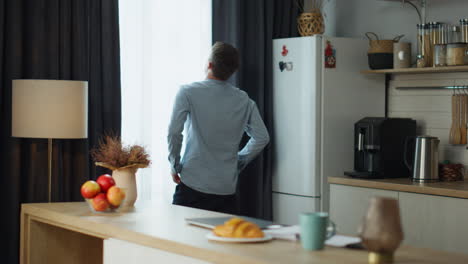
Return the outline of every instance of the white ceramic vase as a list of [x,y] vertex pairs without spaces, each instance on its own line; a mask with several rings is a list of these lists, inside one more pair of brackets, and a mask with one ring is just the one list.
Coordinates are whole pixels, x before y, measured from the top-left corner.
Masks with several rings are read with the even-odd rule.
[[137,197],[136,174],[137,168],[132,167],[130,168],[126,168],[113,170],[112,177],[114,178],[117,187],[125,189],[126,197],[122,207],[133,207]]

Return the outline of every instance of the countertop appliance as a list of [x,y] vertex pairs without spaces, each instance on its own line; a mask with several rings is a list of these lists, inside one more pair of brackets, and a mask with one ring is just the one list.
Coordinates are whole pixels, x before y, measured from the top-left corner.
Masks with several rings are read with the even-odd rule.
[[416,121],[409,118],[366,117],[355,124],[354,171],[350,172],[345,172],[345,175],[360,178],[394,178],[409,177],[410,172],[405,165],[405,143],[408,138],[413,138],[416,134]]
[[[439,172],[438,165],[439,159],[438,152],[438,147],[440,142],[437,137],[427,136],[419,136],[412,140],[408,140],[405,145],[405,154],[412,149],[414,154],[412,165],[410,165],[408,156],[405,156],[405,162],[407,166],[412,172],[412,177],[413,181],[420,182],[431,182],[439,180]],[[410,142],[415,142],[415,144],[410,144]],[[410,147],[415,146],[412,148]]]
[[342,175],[344,170],[353,170],[353,141],[354,122],[366,116],[383,116],[385,111],[385,94],[384,77],[380,75],[361,75],[360,71],[368,68],[367,61],[367,53],[368,41],[361,39],[337,38],[316,35],[309,37],[278,39],[273,40],[273,131],[271,131],[273,156],[272,180],[273,186],[273,221],[283,224],[297,224],[300,212],[328,211],[329,195],[327,177]]

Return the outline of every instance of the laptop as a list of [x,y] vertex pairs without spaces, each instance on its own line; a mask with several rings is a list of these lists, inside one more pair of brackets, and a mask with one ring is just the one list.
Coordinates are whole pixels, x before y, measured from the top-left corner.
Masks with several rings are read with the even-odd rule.
[[[191,218],[187,218],[185,219],[187,223],[193,225],[202,227],[210,229],[212,229],[216,226],[224,224],[227,220],[231,219],[234,216],[229,216],[227,217],[211,217]],[[261,229],[274,228],[279,227],[279,225],[278,225],[273,222],[266,220],[255,218],[243,216],[238,216],[241,218],[247,221],[252,222],[258,225]]]

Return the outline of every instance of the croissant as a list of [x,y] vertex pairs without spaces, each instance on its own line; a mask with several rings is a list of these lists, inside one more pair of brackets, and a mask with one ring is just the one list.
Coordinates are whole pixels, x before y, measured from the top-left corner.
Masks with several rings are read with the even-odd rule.
[[251,222],[246,221],[240,218],[232,218],[227,221],[222,225],[216,226],[213,230],[214,234],[221,237],[242,238],[260,238],[264,237],[264,234],[259,227],[255,224]]

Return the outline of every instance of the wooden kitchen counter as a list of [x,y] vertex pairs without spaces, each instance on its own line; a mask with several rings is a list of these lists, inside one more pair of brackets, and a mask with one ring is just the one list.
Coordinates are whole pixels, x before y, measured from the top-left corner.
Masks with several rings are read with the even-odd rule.
[[406,192],[423,194],[443,196],[468,199],[468,181],[445,182],[423,183],[414,182],[409,178],[369,179],[361,179],[344,176],[340,176],[336,177],[328,177],[328,182],[332,184],[338,184],[358,187],[362,187],[388,190]]
[[[200,260],[209,263],[350,263],[367,263],[367,252],[362,250],[354,250],[328,247],[323,251],[309,252],[302,249],[300,243],[295,242],[275,240],[267,243],[237,244],[228,244],[208,241],[205,236],[210,231],[186,224],[183,219],[193,217],[222,216],[223,214],[167,204],[160,202],[137,204],[136,208],[129,213],[99,214],[92,213],[84,202],[78,203],[23,204],[21,215],[21,263],[103,263],[103,244],[106,239],[112,238]],[[395,263],[468,263],[468,255],[453,254],[439,251],[402,246],[396,253]],[[158,263],[158,259],[149,259],[146,263]],[[339,178],[330,179],[337,182]]]

